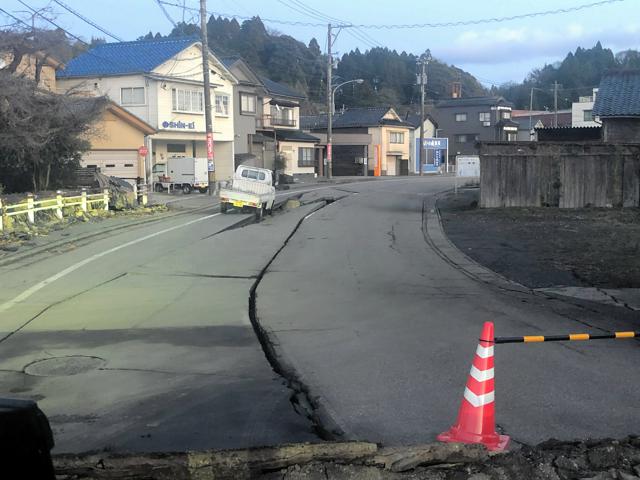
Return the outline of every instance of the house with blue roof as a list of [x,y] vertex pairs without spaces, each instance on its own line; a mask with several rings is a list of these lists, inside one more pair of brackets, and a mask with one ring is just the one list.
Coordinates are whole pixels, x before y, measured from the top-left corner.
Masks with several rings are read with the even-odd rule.
[[601,81],[592,111],[593,117],[598,117],[603,126],[603,141],[613,143],[640,143],[640,69],[612,71],[604,75]]
[[[147,156],[143,159],[148,179],[154,164],[164,163],[170,157],[207,157],[205,123],[204,88],[201,47],[198,39],[193,37],[172,38],[102,44],[71,60],[64,69],[57,72],[57,87],[59,91],[76,90],[88,95],[104,95],[154,128],[157,132],[147,138]],[[215,169],[217,181],[230,178],[234,170],[234,89],[238,82],[221,61],[209,51],[209,65],[211,72],[211,92],[213,116]],[[108,157],[114,153],[92,161],[112,165],[127,159]]]

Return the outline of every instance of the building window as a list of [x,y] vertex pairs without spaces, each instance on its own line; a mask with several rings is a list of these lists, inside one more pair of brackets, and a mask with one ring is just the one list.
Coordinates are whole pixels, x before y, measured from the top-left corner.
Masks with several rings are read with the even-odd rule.
[[455,142],[458,143],[467,143],[468,141],[468,135],[464,134],[460,134],[462,135],[455,135]]
[[583,113],[583,120],[586,122],[593,121],[593,117],[592,110],[584,110]]
[[229,116],[229,96],[225,94],[215,94],[215,111],[217,115],[225,116]]
[[507,132],[507,140],[508,142],[512,142],[517,141],[517,133],[515,132]]
[[465,113],[459,113],[455,114],[455,121],[458,122],[465,122],[467,119],[467,114]]
[[124,167],[134,167],[134,164],[130,163],[126,163],[125,162]]
[[502,111],[502,119],[511,119],[511,111],[507,111]]
[[204,95],[203,91],[197,90],[192,90],[173,88],[172,91],[172,109],[177,112],[194,113],[204,113]]
[[114,164],[106,164],[105,167],[108,168],[115,168],[116,165]]
[[256,114],[256,97],[257,96],[245,93],[240,93],[240,114]]
[[479,115],[479,121],[482,122],[490,122],[491,120],[491,113],[489,112],[480,112]]
[[404,133],[402,132],[390,132],[390,143],[395,144],[404,144]]
[[186,144],[167,144],[167,153],[186,153]]
[[298,148],[298,167],[312,167],[315,165],[314,156],[314,148]]
[[133,87],[131,88],[121,88],[121,105],[145,105],[145,91],[144,87]]

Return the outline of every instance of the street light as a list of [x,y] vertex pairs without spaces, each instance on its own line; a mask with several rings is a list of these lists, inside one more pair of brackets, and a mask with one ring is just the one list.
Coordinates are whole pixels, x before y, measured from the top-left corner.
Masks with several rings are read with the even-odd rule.
[[359,78],[340,83],[331,90],[329,111],[328,112],[327,137],[327,178],[332,179],[332,130],[333,116],[335,108],[335,94],[338,89],[343,86],[352,83],[360,84],[365,83],[363,79]]

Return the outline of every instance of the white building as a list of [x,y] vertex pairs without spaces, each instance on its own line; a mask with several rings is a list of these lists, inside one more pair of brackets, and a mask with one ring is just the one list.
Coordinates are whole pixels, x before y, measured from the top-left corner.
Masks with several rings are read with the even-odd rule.
[[592,96],[583,96],[579,97],[579,102],[572,102],[572,127],[600,126],[600,123],[595,121],[592,115],[593,107],[597,96],[598,88],[594,88],[593,91]]
[[[93,95],[105,95],[155,128],[158,132],[150,137],[145,171],[150,172],[152,164],[163,162],[168,157],[206,157],[205,113],[201,45],[196,38],[170,38],[166,39],[102,44],[70,61],[66,68],[57,74],[59,92],[74,89]],[[216,180],[230,178],[234,169],[234,149],[233,94],[237,81],[221,62],[210,51],[209,62],[211,73],[211,94],[214,117],[214,148]]]

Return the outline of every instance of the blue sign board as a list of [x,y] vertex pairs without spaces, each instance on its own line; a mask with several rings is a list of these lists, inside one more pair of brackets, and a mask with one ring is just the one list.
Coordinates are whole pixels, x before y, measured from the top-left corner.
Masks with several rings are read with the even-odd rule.
[[[423,172],[432,172],[437,171],[439,166],[442,164],[448,148],[448,138],[423,138],[423,147],[426,153],[426,157],[423,163]],[[416,137],[416,171],[419,171],[419,159],[420,139]]]

